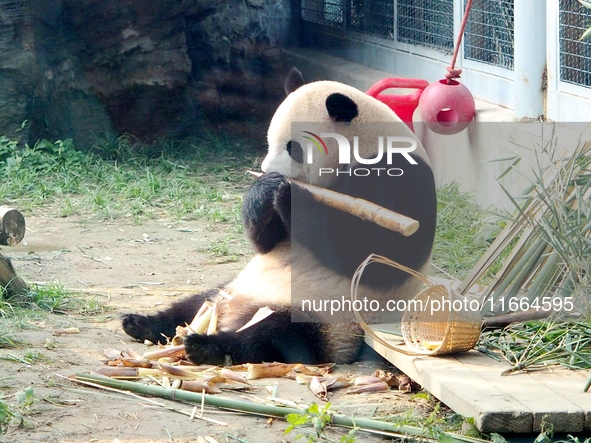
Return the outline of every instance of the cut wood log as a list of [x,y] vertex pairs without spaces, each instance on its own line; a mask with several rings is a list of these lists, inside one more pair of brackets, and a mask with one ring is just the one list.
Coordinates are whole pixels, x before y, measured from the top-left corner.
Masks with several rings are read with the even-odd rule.
[[21,242],[24,237],[26,228],[25,220],[22,214],[17,209],[5,207],[0,207],[0,245],[14,246]]
[[7,295],[6,299],[16,295],[21,295],[28,291],[28,286],[16,273],[14,268],[9,258],[5,257],[0,254],[0,286],[6,289]]

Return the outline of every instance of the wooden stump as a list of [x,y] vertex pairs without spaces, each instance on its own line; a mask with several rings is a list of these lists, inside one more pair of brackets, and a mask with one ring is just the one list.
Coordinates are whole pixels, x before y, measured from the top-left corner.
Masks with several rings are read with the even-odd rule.
[[7,298],[17,295],[22,295],[28,290],[28,286],[16,273],[10,259],[0,254],[0,286],[6,288]]
[[26,228],[25,220],[22,214],[16,209],[5,207],[0,207],[0,245],[14,246],[21,242],[24,237]]

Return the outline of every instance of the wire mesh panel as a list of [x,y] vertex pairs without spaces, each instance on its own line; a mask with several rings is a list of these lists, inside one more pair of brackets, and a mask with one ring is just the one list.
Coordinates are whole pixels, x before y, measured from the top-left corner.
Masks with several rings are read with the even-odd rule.
[[386,38],[393,39],[394,31],[394,0],[372,0],[368,1],[362,0],[350,0],[349,20],[348,29],[356,31]]
[[301,16],[303,20],[317,23],[339,25],[343,23],[344,9],[344,0],[302,0],[301,7]]
[[560,80],[566,82],[584,86],[591,86],[591,39],[578,40],[591,23],[591,14],[589,10],[580,5],[577,0],[560,0],[559,7]]
[[454,44],[453,23],[453,6],[454,0],[397,0],[397,40],[401,42],[417,45],[439,50],[445,53],[452,53]]
[[474,60],[509,69],[513,69],[514,41],[514,0],[474,0],[471,9],[464,37],[464,58]]

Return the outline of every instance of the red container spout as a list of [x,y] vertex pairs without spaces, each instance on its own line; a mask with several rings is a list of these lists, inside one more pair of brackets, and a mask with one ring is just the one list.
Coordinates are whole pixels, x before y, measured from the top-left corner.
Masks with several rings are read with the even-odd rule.
[[[412,121],[413,114],[419,103],[419,100],[423,91],[429,84],[426,80],[407,78],[386,78],[374,84],[366,93],[384,103],[398,115],[402,121],[406,123],[409,127],[414,132]],[[415,89],[417,90],[407,95],[397,94],[386,94],[382,92],[388,89]]]

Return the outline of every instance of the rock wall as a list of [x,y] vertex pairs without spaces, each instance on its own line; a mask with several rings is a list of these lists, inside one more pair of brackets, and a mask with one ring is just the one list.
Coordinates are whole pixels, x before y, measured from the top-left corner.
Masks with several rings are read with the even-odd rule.
[[34,43],[35,39],[32,31],[31,14],[26,0],[2,1],[2,12],[0,16],[0,134],[17,135],[22,139],[26,138],[27,132],[21,130],[21,124],[30,118],[30,110],[39,76],[34,51]]
[[[98,135],[108,132],[128,133],[145,140],[171,136],[184,137],[200,131],[205,122],[221,125],[228,121],[266,120],[283,97],[282,80],[289,67],[284,65],[281,48],[293,44],[292,5],[289,0],[179,0],[173,3],[154,0],[3,0],[0,21],[0,89],[4,97],[0,101],[0,134],[18,135],[26,142],[45,136],[52,139],[72,137],[81,149],[90,146]],[[26,121],[25,131],[20,127]]]

